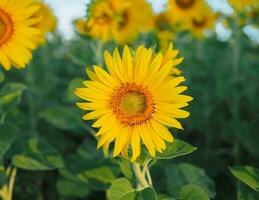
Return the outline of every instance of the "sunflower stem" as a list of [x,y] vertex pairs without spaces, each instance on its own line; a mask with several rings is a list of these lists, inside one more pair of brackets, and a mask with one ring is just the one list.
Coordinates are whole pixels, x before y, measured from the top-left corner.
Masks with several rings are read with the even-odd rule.
[[144,165],[143,170],[144,176],[146,176],[149,184],[151,187],[153,185],[151,175],[149,169],[149,164],[152,160],[153,159],[149,159],[149,161],[148,159]]
[[13,192],[15,180],[17,172],[17,169],[15,168],[14,167],[11,171],[9,179],[8,191],[8,195],[7,200],[12,200],[13,196]]
[[150,186],[149,182],[146,179],[145,175],[141,170],[140,164],[136,163],[138,162],[133,162],[135,163],[132,163],[132,167],[138,182],[139,188],[140,189],[145,188]]
[[96,60],[95,62],[101,67],[103,67],[103,42],[99,40],[98,40],[93,44],[91,46],[93,51],[95,55]]
[[[234,17],[236,17],[234,27],[234,38],[233,57],[232,69],[233,73],[233,83],[235,86],[238,82],[239,78],[239,73],[241,50],[241,30],[238,23],[238,14]],[[232,112],[235,120],[236,119],[238,118],[238,98],[237,94],[234,94]],[[239,164],[239,144],[236,140],[233,147],[234,161],[236,165]]]

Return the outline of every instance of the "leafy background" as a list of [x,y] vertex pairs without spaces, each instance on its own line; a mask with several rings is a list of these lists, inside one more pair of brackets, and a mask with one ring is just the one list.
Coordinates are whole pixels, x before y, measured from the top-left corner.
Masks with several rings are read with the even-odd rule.
[[[45,200],[81,200],[85,199],[94,200],[106,199],[110,200],[125,199],[164,199],[218,199],[222,200],[239,199],[259,199],[259,170],[249,166],[259,167],[259,137],[258,133],[259,125],[259,59],[259,46],[253,43],[240,29],[227,41],[219,41],[215,34],[203,40],[195,40],[185,33],[177,34],[174,45],[186,59],[180,68],[186,77],[189,88],[188,92],[194,99],[189,108],[191,117],[183,121],[185,130],[178,133],[173,129],[175,137],[181,140],[175,142],[168,150],[167,154],[159,156],[151,165],[151,174],[154,188],[149,187],[141,191],[135,191],[136,180],[129,162],[121,158],[113,159],[110,155],[104,156],[103,150],[96,151],[96,140],[93,136],[96,130],[91,127],[91,122],[81,121],[82,112],[74,105],[77,100],[73,93],[73,89],[81,85],[82,80],[86,78],[85,67],[89,67],[93,64],[103,62],[100,58],[104,49],[113,49],[115,44],[111,42],[100,47],[100,42],[77,36],[68,41],[63,39],[58,33],[52,36],[49,41],[34,53],[33,61],[24,71],[13,70],[9,72],[0,71],[0,114],[1,118],[0,133],[0,186],[3,192],[5,187],[9,180],[10,170],[18,168],[14,191],[14,200]],[[131,47],[143,44],[158,50],[156,35],[152,34],[142,35]],[[143,163],[147,157],[144,151],[139,162]]]

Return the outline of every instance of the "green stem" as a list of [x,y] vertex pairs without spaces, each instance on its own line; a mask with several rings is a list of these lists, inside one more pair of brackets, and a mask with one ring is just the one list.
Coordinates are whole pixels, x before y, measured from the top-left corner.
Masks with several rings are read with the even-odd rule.
[[12,200],[13,196],[13,192],[15,180],[17,172],[17,169],[15,168],[13,168],[11,172],[9,181],[8,190],[8,199],[6,200]]
[[[241,30],[238,24],[238,14],[236,17],[234,31],[234,39],[233,58],[233,64],[232,68],[233,74],[233,84],[236,85],[239,79],[239,73],[241,50]],[[238,117],[238,95],[235,93],[233,98],[232,111],[234,119],[237,119]],[[235,165],[239,163],[239,143],[237,142],[235,142],[233,148],[233,152]]]
[[147,178],[148,182],[150,186],[153,186],[153,184],[151,176],[149,169],[149,163],[153,160],[151,159],[149,160],[145,163],[145,164],[143,168],[143,173]]
[[134,163],[132,163],[133,170],[138,181],[139,187],[139,189],[145,188],[150,186],[149,182],[146,179],[144,174],[141,170],[140,164],[136,163],[135,161]]
[[91,43],[91,47],[95,55],[95,62],[101,67],[103,67],[103,42],[99,40],[98,39],[95,43]]

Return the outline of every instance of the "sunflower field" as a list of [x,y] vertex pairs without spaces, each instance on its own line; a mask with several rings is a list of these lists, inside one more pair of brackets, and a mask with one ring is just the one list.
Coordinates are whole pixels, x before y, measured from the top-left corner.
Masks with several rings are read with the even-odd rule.
[[[210,200],[259,200],[259,0],[225,0],[221,2],[210,0],[165,0],[160,9],[156,7],[157,0],[98,0],[84,1],[85,15],[70,22],[73,35],[69,38],[63,37],[66,33],[59,29],[59,19],[51,5],[42,0],[0,0],[0,200]],[[61,0],[60,7],[67,1]],[[218,10],[215,5],[223,4]]]

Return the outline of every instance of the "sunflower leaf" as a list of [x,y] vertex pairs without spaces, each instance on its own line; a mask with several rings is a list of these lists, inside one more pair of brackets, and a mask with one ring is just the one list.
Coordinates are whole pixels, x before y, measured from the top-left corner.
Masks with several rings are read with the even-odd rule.
[[152,188],[150,187],[148,187],[146,188],[141,191],[137,192],[137,196],[136,200],[147,200],[145,199],[152,200],[157,200],[157,196],[155,190]]
[[27,87],[26,85],[19,83],[7,83],[9,84],[5,85],[0,93],[0,116],[4,115],[5,114],[20,103],[22,94],[23,92]]
[[5,124],[0,124],[0,128],[1,132],[0,137],[0,160],[4,154],[9,148],[13,142],[16,136],[17,132],[17,128],[14,126],[8,123],[3,123]]
[[23,151],[19,154],[13,156],[12,160],[15,167],[27,170],[47,170],[58,169],[64,167],[64,162],[62,157],[57,151],[57,150],[50,146],[48,143],[41,139],[37,137],[31,137],[23,146]]
[[135,198],[135,191],[132,187],[130,182],[125,178],[120,178],[113,181],[111,186],[109,190],[107,192],[107,199],[110,200],[134,200]]
[[185,185],[181,190],[179,195],[179,199],[192,200],[208,200],[210,199],[207,193],[200,187],[196,185],[192,184],[187,184],[189,185]]
[[173,143],[167,143],[167,147],[166,148],[163,152],[164,153],[158,153],[156,157],[159,159],[171,159],[180,156],[186,155],[191,153],[197,149],[197,148],[183,141],[176,139],[175,140]]
[[247,185],[254,190],[258,192],[259,192],[259,169],[249,166],[237,166],[235,167],[230,167],[230,170],[233,175],[238,179]]

